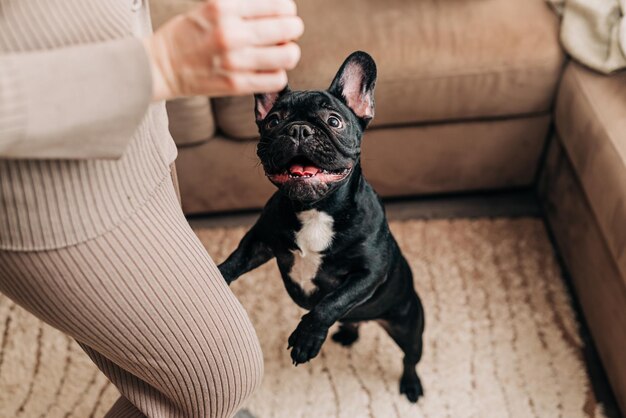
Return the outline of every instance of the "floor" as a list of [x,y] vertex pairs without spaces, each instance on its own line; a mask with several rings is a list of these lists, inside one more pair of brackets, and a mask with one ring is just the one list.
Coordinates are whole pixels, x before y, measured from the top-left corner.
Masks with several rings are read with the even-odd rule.
[[[534,191],[525,189],[514,191],[462,194],[450,196],[403,199],[395,199],[386,202],[387,215],[390,220],[423,219],[477,218],[482,217],[542,217],[541,209],[535,197]],[[620,418],[621,416],[601,363],[575,297],[573,296],[576,312],[582,325],[582,338],[586,342],[585,359],[596,397],[604,406],[606,416],[610,418]],[[231,226],[251,226],[259,215],[256,211],[233,214],[196,217],[191,217],[190,222],[193,227],[204,228]],[[566,269],[560,263],[566,278],[568,277]],[[242,411],[242,417],[249,417],[246,411]],[[571,285],[568,281],[567,285],[572,293]]]
[[[0,296],[0,416],[15,416],[27,418],[32,416],[61,417],[101,417],[118,395],[117,391],[92,364],[73,340],[46,325]],[[456,263],[451,263],[437,250],[458,242],[458,238],[473,237],[488,234],[489,224],[528,225],[540,225],[543,236],[543,245],[527,244],[529,250],[519,251],[510,243],[535,241],[509,239],[504,247],[512,258],[522,255],[551,253],[549,241],[541,224],[541,211],[532,191],[523,191],[452,196],[407,200],[398,200],[387,202],[387,212],[392,223],[406,225],[398,230],[398,236],[408,250],[413,249],[415,257],[411,257],[417,268],[436,269],[438,273],[452,272]],[[585,366],[593,387],[590,392],[588,383],[585,397],[577,396],[578,392],[571,389],[558,391],[558,395],[567,395],[576,400],[593,398],[604,405],[604,412],[595,414],[596,417],[620,418],[615,400],[607,383],[603,369],[591,342],[578,306],[574,306],[578,316],[578,322],[582,323],[582,338],[585,342],[585,349],[579,348],[578,369]],[[233,215],[195,218],[190,220],[197,231],[204,229],[205,242],[218,259],[223,259],[236,244],[240,235],[255,221],[258,213],[250,212]],[[471,283],[481,289],[493,289],[485,280],[495,278],[513,289],[519,289],[518,281],[509,279],[524,275],[524,270],[511,263],[507,264],[507,274],[499,273],[495,275],[485,274],[493,270],[486,258],[486,262],[475,263],[480,281]],[[286,297],[283,292],[253,287],[265,281],[246,280],[236,284],[248,286],[254,291],[241,294],[248,305],[263,312],[276,306],[289,310],[295,307],[286,300],[282,303],[258,305],[258,300],[265,300],[263,295],[268,292],[279,297]],[[321,373],[344,378],[352,374],[343,375],[342,368],[335,363],[343,361],[348,354],[337,347],[331,346],[326,348],[334,354],[313,364],[311,371],[314,377]],[[436,239],[422,239],[419,231],[446,229],[450,225],[463,225],[468,223],[480,225],[469,235],[452,234],[453,240],[446,239],[447,234],[438,234]],[[364,333],[364,338],[370,338],[369,343],[355,346],[355,359],[366,357],[370,349],[386,350],[385,338],[378,338],[374,329]],[[545,396],[560,386],[546,383],[541,387],[534,382],[549,382],[544,379],[528,377],[532,385],[527,387],[534,391],[540,390],[539,396],[533,395],[530,399],[541,401]],[[454,259],[465,260],[464,248],[470,248],[473,254],[482,257],[491,252],[480,245],[469,244],[452,251]],[[383,391],[383,397],[372,397],[370,403],[375,411],[394,403],[396,393],[389,392],[390,399]],[[348,384],[340,387],[357,400],[370,399],[369,392],[362,393],[358,391],[359,385],[354,386],[355,382],[348,379]],[[458,324],[467,325],[472,321],[445,321],[457,309],[446,305],[440,312],[439,324]],[[431,342],[437,342],[438,350],[429,349],[429,353],[457,346],[449,333],[446,338],[433,337]],[[447,278],[439,282],[446,288],[459,283],[458,278],[472,276],[454,273],[433,275]],[[505,362],[506,365],[519,364],[525,372],[536,365],[535,370],[545,370],[538,359],[528,362]],[[470,373],[453,372],[440,374],[441,370],[436,375],[466,381]],[[242,411],[236,418],[260,418],[271,415],[252,409],[256,417],[247,411]],[[366,368],[365,372],[359,372],[358,377],[368,384],[362,387],[371,387],[368,378],[377,373]],[[489,233],[489,242],[501,244],[504,230]],[[426,378],[429,374],[427,365],[439,364],[443,370],[449,367],[448,361],[440,362],[430,361],[424,363]],[[560,416],[570,418],[575,415],[563,413],[544,413],[537,416],[550,418]],[[235,233],[220,234],[218,229],[228,226],[240,226]],[[280,375],[293,372],[292,368],[284,366],[267,375]],[[512,310],[517,318],[533,317],[523,314],[523,306],[517,306]],[[265,343],[270,345],[282,341],[265,332]],[[464,318],[479,318],[481,310],[472,308]],[[568,294],[559,273],[558,280],[551,282],[561,287],[561,294]],[[558,271],[558,265],[552,254],[554,269],[541,268],[533,272]],[[483,367],[493,358],[500,360],[500,356],[488,356],[479,362]],[[521,226],[515,229],[525,237],[529,232],[529,228]],[[437,378],[438,386],[453,387],[450,383]],[[479,400],[469,404],[473,406],[487,404],[479,395]],[[511,306],[506,303],[502,304],[488,303],[482,307]],[[424,302],[429,303],[429,296],[437,293],[433,291],[424,293]],[[330,372],[323,370],[327,361],[334,362]],[[280,344],[280,354],[277,358],[285,360],[284,347]],[[539,335],[540,327],[528,328],[530,333]],[[560,345],[553,342],[547,346],[554,352]],[[387,377],[391,376],[389,387],[393,386],[395,377],[393,370]],[[7,407],[17,413],[3,414],[1,409]],[[548,400],[547,405],[551,407],[563,404]],[[469,409],[464,409],[465,414],[453,414],[454,418],[468,415]],[[410,219],[435,219],[431,222],[414,221]],[[352,417],[360,415],[350,415],[348,407],[342,416]],[[562,372],[568,368],[560,366],[552,369]],[[516,385],[507,383],[507,392]],[[570,308],[570,318],[574,318],[576,313]],[[401,402],[398,406],[403,412],[406,406]],[[442,354],[441,359],[457,358]],[[422,406],[427,409],[433,406],[427,402]],[[507,300],[526,300],[523,296]],[[479,358],[472,355],[472,365]],[[455,401],[466,398],[454,395]],[[349,398],[342,396],[342,405]],[[467,268],[466,264],[460,264],[458,268]],[[386,413],[372,416],[391,416]],[[375,356],[384,360],[389,356]],[[568,380],[556,379],[560,384]],[[395,414],[399,416],[415,416],[411,413],[407,415]],[[415,276],[428,277],[428,273]],[[552,305],[537,304],[545,308]],[[478,382],[490,382],[489,378]],[[426,416],[442,416],[435,413]],[[559,322],[547,321],[548,325]],[[472,390],[461,393],[473,394]],[[277,273],[271,270],[272,278]],[[293,317],[293,312],[284,317]],[[48,364],[48,367],[40,367],[41,364]],[[506,379],[508,383],[518,381]],[[34,384],[23,384],[25,380]],[[538,312],[532,308],[529,312]],[[499,352],[508,353],[507,349]],[[509,326],[515,322],[508,321]],[[488,415],[474,414],[483,417]]]

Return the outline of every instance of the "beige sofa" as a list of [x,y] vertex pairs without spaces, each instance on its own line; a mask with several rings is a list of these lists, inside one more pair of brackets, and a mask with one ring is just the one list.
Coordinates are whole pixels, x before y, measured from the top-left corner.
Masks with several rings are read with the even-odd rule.
[[[301,43],[303,54],[299,67],[290,74],[290,84],[297,89],[322,89],[327,87],[342,61],[353,50],[364,49],[378,62],[379,76],[376,93],[377,116],[364,140],[363,163],[366,175],[383,196],[395,196],[530,186],[535,179],[551,119],[550,110],[565,58],[558,44],[558,19],[543,0],[418,1],[400,0],[379,1],[373,0],[300,0],[298,6],[307,28]],[[214,119],[200,118],[197,124],[174,116],[191,113],[210,114],[207,99],[169,103],[174,135],[179,145],[179,171],[184,210],[190,214],[261,207],[273,190],[258,166],[255,153],[256,135],[251,97],[216,99],[210,102]],[[177,8],[153,4],[156,22]]]
[[[575,64],[566,64],[558,39],[559,19],[542,0],[299,0],[298,6],[307,28],[301,42],[303,57],[299,67],[289,75],[294,89],[325,89],[345,56],[358,48],[369,52],[378,63],[377,117],[363,140],[363,163],[365,174],[383,196],[404,196],[537,187],[549,224],[572,279],[610,381],[622,410],[626,411],[626,187],[626,74],[609,77],[599,76]],[[251,97],[214,99],[198,98],[168,103],[171,130],[179,147],[178,167],[184,211],[193,214],[260,208],[274,190],[259,167],[255,153],[256,136]],[[156,23],[195,3],[191,0],[162,0],[152,4]],[[557,135],[552,135],[555,122]]]
[[548,223],[552,230],[560,253],[567,267],[587,322],[622,412],[626,414],[626,72],[608,77],[597,74],[572,62],[567,68],[560,86],[555,109],[556,137],[552,139],[538,187]]

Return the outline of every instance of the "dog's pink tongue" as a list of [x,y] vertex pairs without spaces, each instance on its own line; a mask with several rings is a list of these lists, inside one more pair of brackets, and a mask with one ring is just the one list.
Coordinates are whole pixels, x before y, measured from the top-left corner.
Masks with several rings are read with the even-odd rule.
[[304,166],[297,164],[295,164],[290,167],[290,173],[294,175],[300,176],[307,175],[313,176],[317,174],[320,170],[320,169],[314,166]]
[[304,175],[304,167],[301,165],[295,164],[291,166],[289,170],[291,174],[295,175],[300,176]]

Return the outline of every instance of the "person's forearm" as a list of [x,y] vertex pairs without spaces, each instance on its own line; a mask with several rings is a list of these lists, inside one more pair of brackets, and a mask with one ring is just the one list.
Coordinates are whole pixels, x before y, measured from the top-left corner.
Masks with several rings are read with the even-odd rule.
[[113,41],[83,45],[45,51],[0,55],[0,158],[61,159],[117,158],[121,156],[147,109],[152,95],[151,71],[148,57],[140,40],[135,38],[128,38]]

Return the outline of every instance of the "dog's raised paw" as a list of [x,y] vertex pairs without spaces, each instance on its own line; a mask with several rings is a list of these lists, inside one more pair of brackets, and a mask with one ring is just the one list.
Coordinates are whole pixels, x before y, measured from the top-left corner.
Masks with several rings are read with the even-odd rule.
[[344,346],[348,347],[352,345],[357,341],[359,336],[358,331],[352,329],[340,327],[331,337],[333,341]]
[[418,376],[408,378],[403,377],[400,382],[400,393],[405,395],[411,403],[416,403],[420,397],[424,395],[423,387]]
[[327,335],[328,329],[310,322],[310,318],[305,315],[296,329],[290,336],[288,340],[288,349],[291,348],[291,357],[294,365],[305,363],[317,356]]

